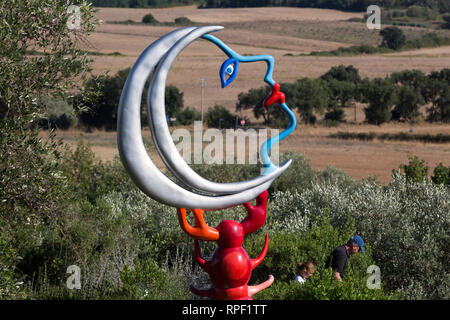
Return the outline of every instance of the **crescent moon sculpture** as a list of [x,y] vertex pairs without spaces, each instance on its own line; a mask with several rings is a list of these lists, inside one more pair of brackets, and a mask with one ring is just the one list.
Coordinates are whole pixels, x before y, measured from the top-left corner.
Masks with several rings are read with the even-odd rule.
[[155,144],[160,155],[169,170],[182,182],[190,187],[203,192],[209,192],[213,194],[230,194],[239,192],[250,189],[268,181],[272,181],[288,168],[290,161],[285,162],[280,168],[275,168],[271,172],[248,181],[231,183],[217,183],[204,179],[191,169],[178,152],[170,134],[169,128],[166,119],[164,98],[165,96],[165,86],[168,72],[173,62],[180,52],[193,41],[207,33],[217,30],[218,27],[200,27],[190,33],[181,39],[172,47],[161,61],[153,76],[148,93],[148,106],[149,122]]
[[[219,40],[208,34],[223,28],[219,26],[207,26],[205,27],[193,27],[178,29],[160,38],[149,46],[140,56],[131,70],[124,86],[119,104],[118,119],[118,146],[121,159],[125,167],[136,184],[143,192],[160,202],[179,208],[191,208],[214,209],[229,207],[248,202],[255,198],[270,186],[273,181],[290,166],[291,160],[286,161],[281,167],[274,166],[267,155],[271,145],[286,137],[295,127],[295,117],[284,102],[284,96],[276,88],[277,83],[272,79],[273,63],[273,58],[269,56],[242,57],[230,49]],[[271,96],[265,101],[280,102],[290,120],[288,128],[279,135],[267,141],[261,148],[263,167],[261,176],[247,181],[221,184],[209,181],[200,176],[192,170],[182,158],[172,140],[166,120],[164,97],[167,75],[173,62],[179,53],[192,42],[201,36],[219,46],[230,58],[226,62],[231,59],[236,71],[239,62],[249,62],[265,60],[268,64],[268,71],[265,78],[266,82],[273,87]],[[193,189],[210,195],[199,194],[181,187],[164,175],[155,165],[146,152],[141,133],[140,104],[143,90],[147,79],[157,65],[149,88],[148,105],[149,123],[152,133],[152,137],[159,154],[164,163],[180,182]],[[234,79],[235,75],[227,80],[225,86]],[[229,73],[231,68],[221,68]],[[222,82],[224,87],[224,78]]]

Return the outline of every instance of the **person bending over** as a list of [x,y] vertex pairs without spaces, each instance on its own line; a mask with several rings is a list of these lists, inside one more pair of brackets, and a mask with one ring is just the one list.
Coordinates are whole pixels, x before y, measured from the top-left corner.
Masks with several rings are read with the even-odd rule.
[[347,243],[340,246],[334,249],[326,261],[325,268],[331,267],[333,271],[333,275],[336,280],[341,281],[344,277],[346,265],[350,258],[350,257],[359,252],[365,252],[363,239],[360,236],[356,235],[349,239]]

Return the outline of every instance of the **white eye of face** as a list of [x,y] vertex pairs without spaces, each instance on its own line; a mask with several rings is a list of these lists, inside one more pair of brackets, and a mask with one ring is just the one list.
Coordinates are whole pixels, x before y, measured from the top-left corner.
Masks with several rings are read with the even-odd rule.
[[226,69],[226,74],[230,76],[233,74],[234,70],[234,69],[233,65],[229,65]]

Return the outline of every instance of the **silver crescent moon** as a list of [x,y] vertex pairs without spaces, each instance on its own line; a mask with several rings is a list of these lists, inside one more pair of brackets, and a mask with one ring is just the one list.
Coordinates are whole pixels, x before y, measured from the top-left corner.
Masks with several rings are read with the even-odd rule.
[[[147,154],[142,138],[140,112],[141,98],[146,81],[155,67],[171,48],[181,39],[197,28],[184,28],[173,31],[157,40],[144,50],[129,73],[121,95],[118,113],[118,148],[121,159],[126,169],[138,187],[145,193],[156,200],[171,206],[182,208],[216,209],[238,205],[252,200],[269,187],[273,179],[256,187],[229,195],[217,196],[206,196],[194,193],[181,187],[172,181],[158,169]],[[219,31],[223,27],[202,27],[209,28],[207,32]]]
[[174,143],[166,120],[165,105],[165,91],[167,76],[170,69],[173,63],[182,50],[191,43],[205,34],[222,29],[218,27],[199,27],[180,39],[167,53],[162,59],[157,68],[153,76],[148,92],[148,106],[149,124],[156,149],[166,166],[179,181],[192,188],[204,192],[208,192],[216,195],[225,194],[233,194],[253,188],[267,182],[272,181],[284,172],[290,166],[291,160],[287,161],[280,167],[268,174],[259,176],[247,181],[228,183],[216,183],[203,178],[194,171],[190,167],[181,156]]

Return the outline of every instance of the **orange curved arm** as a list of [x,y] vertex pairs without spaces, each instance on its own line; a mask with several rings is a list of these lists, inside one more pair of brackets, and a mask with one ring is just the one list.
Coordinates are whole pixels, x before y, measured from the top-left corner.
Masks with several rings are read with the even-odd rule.
[[210,227],[205,223],[204,218],[204,211],[201,209],[194,209],[193,212],[196,223],[196,227],[192,227],[188,222],[186,218],[187,212],[186,208],[178,208],[177,211],[178,218],[181,228],[189,235],[195,239],[199,240],[208,241],[217,241],[219,238],[219,233],[217,229]]

